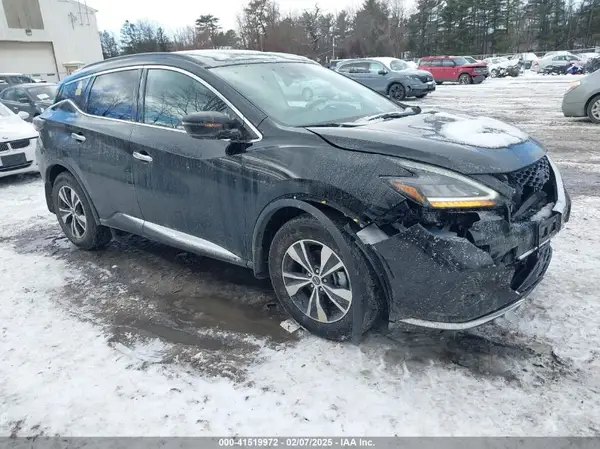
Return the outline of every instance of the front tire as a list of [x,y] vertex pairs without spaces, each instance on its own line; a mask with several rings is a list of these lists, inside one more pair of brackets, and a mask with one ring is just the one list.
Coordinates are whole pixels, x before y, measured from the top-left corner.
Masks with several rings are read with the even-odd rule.
[[469,74],[464,73],[460,75],[458,79],[458,83],[464,85],[471,84],[473,83],[473,79],[472,78]]
[[93,250],[105,247],[111,241],[112,236],[109,228],[96,224],[90,204],[80,185],[70,173],[62,172],[56,179],[53,185],[52,198],[54,208],[59,224],[67,238],[77,247],[84,250]]
[[276,294],[285,310],[302,326],[310,332],[322,338],[341,341],[351,337],[353,324],[353,311],[356,301],[353,295],[360,291],[366,292],[364,299],[363,333],[369,330],[381,314],[383,308],[378,298],[377,282],[373,271],[355,243],[341,230],[343,237],[358,273],[350,273],[335,240],[323,226],[312,216],[302,215],[284,224],[276,234],[271,244],[269,255],[269,268],[271,280]]
[[399,83],[394,83],[389,86],[388,91],[388,96],[395,100],[400,101],[404,100],[406,96],[406,91],[403,85]]
[[589,118],[593,123],[600,124],[600,94],[592,99],[588,105],[587,110],[587,114]]
[[422,94],[420,95],[416,95],[416,99],[417,98],[421,99],[426,97],[428,95],[426,94]]

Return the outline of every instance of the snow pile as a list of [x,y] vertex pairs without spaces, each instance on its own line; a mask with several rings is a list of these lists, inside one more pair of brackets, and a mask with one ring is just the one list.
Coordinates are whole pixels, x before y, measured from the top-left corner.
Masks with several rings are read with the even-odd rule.
[[486,117],[480,117],[452,121],[444,123],[439,133],[445,138],[453,142],[484,148],[502,148],[526,141],[529,137],[526,133],[513,126],[492,118]]
[[543,207],[536,213],[531,217],[530,221],[541,221],[551,216],[554,205],[554,203],[549,203]]

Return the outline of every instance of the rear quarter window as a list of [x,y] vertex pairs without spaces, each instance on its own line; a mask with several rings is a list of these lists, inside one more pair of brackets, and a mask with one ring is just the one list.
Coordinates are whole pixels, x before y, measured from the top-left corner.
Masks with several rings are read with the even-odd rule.
[[77,105],[80,109],[84,109],[85,103],[85,94],[91,78],[84,78],[86,79],[76,80],[63,85],[60,89],[54,101],[57,102],[64,100],[70,100]]

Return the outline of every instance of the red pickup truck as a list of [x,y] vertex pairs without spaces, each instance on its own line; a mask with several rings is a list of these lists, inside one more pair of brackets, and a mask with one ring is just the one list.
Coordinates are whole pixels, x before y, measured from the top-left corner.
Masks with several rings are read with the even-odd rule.
[[429,71],[433,76],[437,84],[442,84],[443,81],[456,82],[463,84],[481,83],[489,74],[487,64],[483,62],[479,62],[473,63],[462,57],[450,56],[429,56],[421,59],[419,63],[419,69]]

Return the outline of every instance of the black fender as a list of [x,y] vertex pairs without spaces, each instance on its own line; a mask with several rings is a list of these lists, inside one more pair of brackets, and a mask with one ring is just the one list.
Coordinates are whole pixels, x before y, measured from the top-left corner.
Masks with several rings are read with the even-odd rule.
[[75,178],[82,190],[91,208],[93,217],[96,224],[100,225],[100,217],[92,201],[85,184],[75,168],[62,159],[60,162],[50,163],[47,166],[43,177],[44,181],[45,197],[48,209],[50,212],[55,213],[52,201],[52,194],[53,184],[50,179],[51,172],[61,166],[61,172],[66,171]]
[[[255,272],[259,267],[262,255],[262,242],[266,225],[275,212],[283,208],[290,207],[299,209],[313,216],[328,231],[335,241],[341,253],[343,260],[347,263],[347,267],[350,272],[356,273],[358,271],[351,254],[348,250],[341,232],[336,225],[326,213],[315,206],[307,202],[292,198],[286,198],[274,201],[264,208],[259,217],[253,233],[252,244],[254,266]],[[366,297],[366,293],[360,284],[358,290],[352,298],[357,298],[353,308],[353,319],[352,338],[353,342],[358,343],[362,334],[364,305],[362,299]]]

